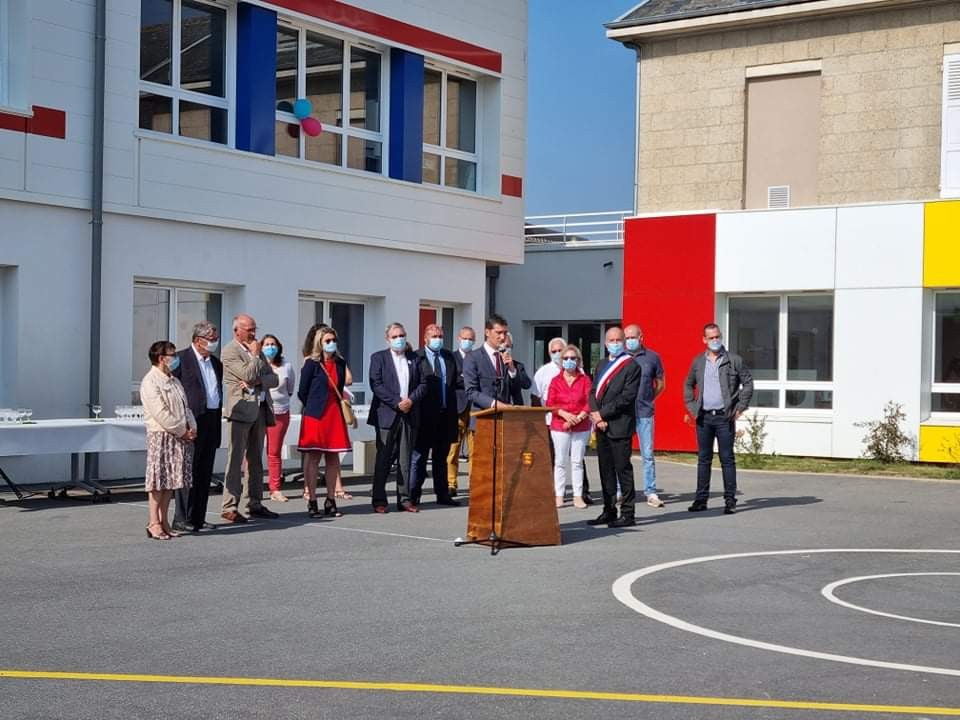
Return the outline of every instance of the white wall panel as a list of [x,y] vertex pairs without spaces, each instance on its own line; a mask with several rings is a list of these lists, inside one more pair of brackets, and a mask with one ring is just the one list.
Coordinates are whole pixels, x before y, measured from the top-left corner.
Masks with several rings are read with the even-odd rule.
[[[809,419],[785,420],[780,416],[768,418],[765,428],[768,434],[764,446],[766,452],[787,455],[813,456],[826,457],[831,456],[831,422],[827,419],[820,421],[809,421]],[[738,424],[738,429],[744,429],[747,425],[742,419]]]
[[832,208],[731,213],[717,214],[716,245],[716,293],[777,291],[833,288],[834,282],[836,209]]
[[922,203],[839,208],[837,212],[837,239],[836,288],[916,287],[922,285],[924,207]]
[[20,190],[24,190],[24,170],[25,134],[7,131],[0,131],[0,188]]
[[859,457],[863,451],[862,439],[866,431],[853,425],[857,422],[879,420],[888,400],[902,403],[907,417],[905,428],[916,436],[920,419],[923,291],[920,287],[876,289],[837,289],[835,297],[834,374],[834,406],[833,451],[837,457]]

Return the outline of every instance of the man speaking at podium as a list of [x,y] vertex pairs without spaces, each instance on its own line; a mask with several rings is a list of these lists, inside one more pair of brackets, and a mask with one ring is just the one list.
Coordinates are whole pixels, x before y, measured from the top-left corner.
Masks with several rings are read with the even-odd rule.
[[508,327],[507,321],[501,315],[493,314],[486,321],[484,330],[485,342],[481,347],[465,355],[463,362],[463,375],[467,399],[480,408],[484,409],[491,408],[495,409],[511,407],[510,379],[517,377],[517,369],[511,354],[506,351]]

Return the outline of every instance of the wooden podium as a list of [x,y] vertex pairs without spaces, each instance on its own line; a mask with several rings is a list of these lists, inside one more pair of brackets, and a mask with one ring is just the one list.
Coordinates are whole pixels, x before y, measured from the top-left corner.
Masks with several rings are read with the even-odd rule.
[[553,469],[544,415],[550,408],[510,407],[497,410],[489,409],[473,413],[476,418],[476,429],[471,463],[468,525],[465,543],[489,545],[494,556],[504,546],[560,545],[561,539],[553,486]]

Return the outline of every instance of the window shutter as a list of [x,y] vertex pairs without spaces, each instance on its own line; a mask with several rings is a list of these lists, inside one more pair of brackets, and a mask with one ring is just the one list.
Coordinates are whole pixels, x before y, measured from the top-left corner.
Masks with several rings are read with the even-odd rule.
[[943,105],[942,128],[941,197],[960,197],[960,54],[945,55],[943,67]]

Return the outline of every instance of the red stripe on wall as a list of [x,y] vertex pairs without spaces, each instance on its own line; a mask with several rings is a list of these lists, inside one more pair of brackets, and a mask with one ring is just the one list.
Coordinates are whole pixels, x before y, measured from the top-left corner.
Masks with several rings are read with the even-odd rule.
[[523,196],[522,181],[523,178],[509,175],[502,175],[501,190],[501,194],[520,198]]
[[63,139],[66,135],[66,115],[64,111],[34,105],[32,109],[33,117],[25,117],[12,114],[0,113],[0,129]]
[[296,12],[435,54],[450,58],[499,73],[502,68],[502,58],[500,53],[385,16],[334,0],[272,0],[272,5]]
[[623,320],[625,324],[638,323],[644,330],[644,344],[660,354],[665,368],[666,389],[656,403],[655,446],[657,450],[696,451],[695,430],[683,422],[684,408],[682,400],[683,384],[695,353],[703,351],[702,336],[703,325],[714,320],[715,304],[715,214],[630,219],[625,222]]

